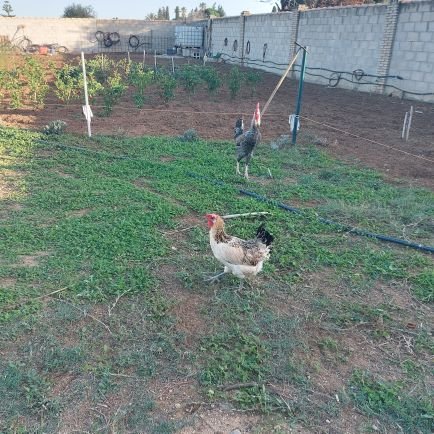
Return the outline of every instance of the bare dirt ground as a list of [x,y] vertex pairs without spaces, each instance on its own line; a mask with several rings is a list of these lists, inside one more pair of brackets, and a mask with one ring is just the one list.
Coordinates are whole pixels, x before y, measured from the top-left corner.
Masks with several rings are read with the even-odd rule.
[[[434,105],[399,99],[382,95],[365,93],[306,83],[303,96],[300,138],[302,142],[323,146],[325,150],[338,158],[357,163],[380,170],[390,179],[406,178],[411,184],[434,188]],[[176,136],[191,128],[195,128],[202,139],[232,140],[234,120],[242,114],[248,122],[258,100],[263,107],[280,78],[276,74],[262,73],[262,81],[254,93],[245,84],[236,99],[231,100],[226,84],[213,98],[202,88],[190,98],[180,87],[176,91],[176,99],[165,105],[154,90],[143,109],[136,108],[130,95],[125,95],[110,117],[94,117],[92,123],[93,134],[125,135],[133,136],[146,135],[159,135]],[[61,104],[53,94],[43,110],[10,110],[0,107],[0,123],[39,130],[51,120],[61,119],[67,122],[69,132],[87,134],[87,129],[80,105],[75,102],[69,106]],[[283,134],[289,134],[288,115],[294,112],[298,85],[297,80],[287,79],[278,91],[262,121],[263,142],[268,143]],[[404,116],[412,104],[415,110],[409,140],[405,141],[400,138]],[[230,65],[215,64],[225,77],[230,69]],[[101,102],[93,101],[91,105],[95,114],[101,111]]]

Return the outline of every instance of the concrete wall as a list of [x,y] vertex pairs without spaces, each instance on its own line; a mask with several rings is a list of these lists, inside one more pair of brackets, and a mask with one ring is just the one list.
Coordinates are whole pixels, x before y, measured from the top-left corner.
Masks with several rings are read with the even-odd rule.
[[[157,49],[169,47],[173,47],[175,38],[175,27],[183,23],[172,21],[119,20],[51,18],[24,18],[18,17],[10,18],[0,17],[0,36],[8,36],[11,41],[15,37],[26,36],[35,44],[58,43],[65,46],[71,51],[77,52],[82,50],[86,52],[107,51],[127,51],[129,35],[134,34],[148,41],[152,40],[152,49]],[[104,48],[102,44],[96,41],[94,33],[98,30],[105,32],[118,32],[121,38],[120,43],[114,45],[108,49]],[[201,22],[194,22],[194,25],[205,25]],[[25,27],[16,31],[20,26]]]
[[[309,47],[308,62],[308,67],[321,68],[316,70],[308,69],[306,79],[311,82],[316,82],[329,85],[330,71],[346,71],[350,72],[360,69],[369,74],[375,75],[377,68],[384,28],[386,5],[380,5],[368,6],[333,8],[328,8],[305,11],[300,13],[299,26],[297,41],[301,44]],[[373,86],[358,84],[362,82],[371,82],[376,80],[358,80],[351,74],[342,74],[338,87],[353,88],[364,86],[364,90],[373,90]],[[334,75],[331,85],[336,83],[338,76]],[[327,78],[315,76],[322,75]],[[297,64],[302,62],[298,59]]]
[[[213,19],[210,29],[212,42],[210,47],[213,54],[222,53],[225,60],[244,64],[252,67],[280,73],[284,70],[295,49],[295,42],[309,46],[306,81],[369,92],[382,92],[408,98],[434,102],[434,0],[407,1],[400,3],[396,0],[390,0],[389,4],[326,8],[292,12]],[[301,62],[301,55],[296,64],[294,75],[298,75]],[[237,52],[232,50],[234,39],[238,42]],[[228,46],[223,46],[224,38],[228,38]],[[245,53],[250,40],[250,54]],[[263,58],[264,43],[268,46]],[[225,55],[236,56],[240,59],[229,58]],[[417,95],[410,92],[421,93],[429,95]]]
[[[295,42],[309,46],[306,81],[365,91],[383,92],[415,99],[434,102],[434,0],[405,1],[389,0],[390,4],[327,8],[279,13],[219,18],[189,24],[206,26],[205,49],[213,54],[222,53],[225,60],[280,74],[286,67],[296,48]],[[70,51],[128,51],[128,37],[134,33],[143,40],[152,41],[152,46],[139,47],[140,52],[143,48],[161,50],[174,45],[174,27],[183,23],[172,21],[116,20],[45,18],[0,18],[0,37],[5,35],[12,39],[19,25],[25,26],[17,33],[18,37],[24,34],[37,44],[57,42],[68,47]],[[94,39],[96,30],[119,32],[122,42],[107,49]],[[301,58],[296,65],[294,75],[299,73]],[[415,95],[410,92],[418,93],[427,95]],[[245,51],[249,44],[250,52]],[[400,75],[404,80],[395,77]]]
[[[417,2],[413,3],[406,3],[401,5],[397,25],[390,66],[390,75],[398,74],[406,80],[398,85],[400,87],[410,91],[422,93],[427,92],[434,92],[434,2]],[[427,96],[420,98],[429,101],[434,101],[432,97]],[[391,92],[399,95],[399,92],[392,89]]]

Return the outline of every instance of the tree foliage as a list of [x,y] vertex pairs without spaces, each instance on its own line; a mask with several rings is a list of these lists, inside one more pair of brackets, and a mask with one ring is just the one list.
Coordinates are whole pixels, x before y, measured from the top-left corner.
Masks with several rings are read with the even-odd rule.
[[312,9],[313,8],[344,6],[359,5],[363,4],[382,3],[386,0],[280,0],[279,4],[277,1],[273,7],[272,12],[290,11],[298,8],[299,5],[304,5],[308,8]]
[[2,10],[6,13],[1,15],[4,17],[13,17],[16,15],[12,15],[13,9],[8,0],[5,0],[3,5]]
[[80,4],[77,4],[73,3],[72,5],[65,7],[64,11],[63,18],[94,18],[96,17],[96,13],[92,6],[88,5],[89,6],[84,6]]

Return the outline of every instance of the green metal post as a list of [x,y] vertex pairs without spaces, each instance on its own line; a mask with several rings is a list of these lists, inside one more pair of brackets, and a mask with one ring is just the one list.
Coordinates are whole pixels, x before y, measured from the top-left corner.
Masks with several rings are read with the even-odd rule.
[[292,133],[292,144],[295,145],[296,143],[298,123],[299,123],[299,117],[301,109],[302,96],[303,90],[305,71],[306,67],[306,63],[307,47],[300,47],[303,49],[303,53],[302,62],[299,81],[299,86],[297,100],[296,111],[294,121],[294,125]]

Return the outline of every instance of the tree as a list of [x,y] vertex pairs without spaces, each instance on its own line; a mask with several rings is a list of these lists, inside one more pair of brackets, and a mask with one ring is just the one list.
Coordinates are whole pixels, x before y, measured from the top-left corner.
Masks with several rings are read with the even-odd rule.
[[180,19],[180,14],[181,12],[179,6],[176,6],[175,9],[175,18],[173,19],[178,20]]
[[185,6],[181,8],[181,16],[184,20],[186,18],[187,14],[187,9]]
[[3,5],[2,10],[7,14],[2,14],[3,17],[13,17],[16,15],[12,15],[13,9],[8,0],[5,0]]
[[72,5],[65,7],[64,11],[63,18],[94,18],[96,17],[96,13],[92,6],[82,6],[81,4],[77,4],[73,3]]
[[165,13],[165,18],[166,20],[170,20],[170,15],[169,8],[170,7],[166,6]]
[[220,5],[217,6],[215,2],[212,6],[205,9],[205,15],[208,17],[214,16],[217,17],[223,17],[226,15],[224,10],[222,6]]

